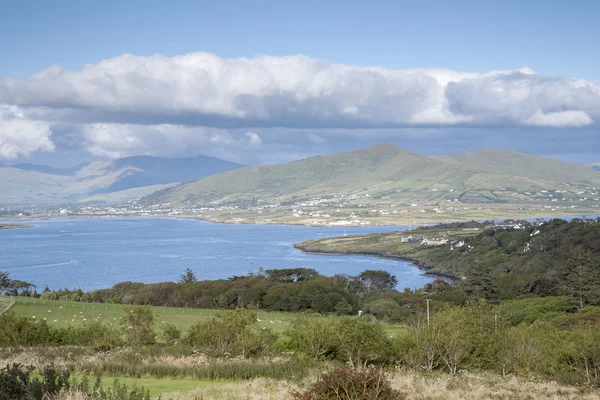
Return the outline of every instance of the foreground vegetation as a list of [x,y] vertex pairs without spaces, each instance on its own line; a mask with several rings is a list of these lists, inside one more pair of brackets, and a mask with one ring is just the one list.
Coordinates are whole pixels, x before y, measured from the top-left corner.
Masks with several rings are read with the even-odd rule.
[[[0,316],[0,364],[30,364],[39,375],[48,367],[73,377],[126,378],[127,385],[136,381],[153,387],[152,395],[190,388],[185,382],[196,382],[203,387],[165,397],[175,399],[198,398],[394,399],[459,398],[599,398],[600,382],[600,222],[558,221],[534,225],[516,222],[499,226],[471,223],[421,229],[407,235],[448,239],[448,243],[430,245],[375,235],[364,238],[341,238],[342,243],[355,241],[370,246],[405,246],[441,263],[439,268],[465,277],[456,281],[436,280],[421,290],[396,291],[397,279],[386,271],[364,271],[361,275],[325,277],[310,269],[269,270],[226,280],[197,282],[192,270],[185,271],[177,282],[146,284],[126,282],[107,289],[84,293],[80,290],[45,290],[39,295],[24,283],[12,282],[5,273],[0,290],[15,295],[16,305]],[[95,398],[74,383],[60,387],[61,398]],[[164,385],[156,380],[175,380]]]

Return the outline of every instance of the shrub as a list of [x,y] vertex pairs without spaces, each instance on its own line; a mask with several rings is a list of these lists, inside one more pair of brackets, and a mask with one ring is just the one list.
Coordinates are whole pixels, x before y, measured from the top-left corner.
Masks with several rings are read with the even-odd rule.
[[323,318],[311,318],[301,317],[293,320],[289,329],[285,331],[284,336],[283,345],[284,349],[305,355],[315,360],[333,357],[337,349],[337,342],[335,334],[335,327],[331,320]]
[[335,335],[337,343],[338,355],[342,361],[349,362],[353,367],[367,366],[368,364],[377,360],[382,361],[387,361],[390,356],[391,344],[388,336],[381,325],[373,318],[364,317],[360,318],[341,318],[336,321],[335,326]]
[[41,400],[48,397],[48,395],[54,395],[69,387],[69,373],[65,371],[58,371],[52,366],[46,367],[43,372],[41,379],[31,377],[33,367],[25,367],[19,364],[6,365],[6,367],[0,371],[0,400],[18,400],[22,399],[33,400]]
[[175,325],[166,323],[162,326],[161,335],[162,340],[166,343],[172,345],[177,344],[181,336],[181,332]]
[[45,321],[36,320],[16,315],[12,312],[8,312],[0,315],[0,346],[17,346],[21,345],[26,346],[42,344],[47,343],[50,337],[50,330]]
[[303,393],[295,392],[291,395],[296,399],[307,400],[401,400],[407,398],[402,393],[392,388],[384,370],[381,368],[366,368],[357,370],[346,367],[338,367],[332,372],[323,374],[319,380],[307,391]]
[[142,307],[123,307],[126,315],[122,323],[122,328],[129,344],[134,345],[146,345],[155,343],[155,334],[153,330],[154,317],[150,308],[151,307],[146,306]]
[[239,356],[246,357],[255,356],[272,345],[275,337],[267,328],[258,332],[254,327],[257,321],[256,313],[246,309],[238,309],[233,311],[219,313],[216,317],[208,321],[198,323],[191,327],[183,339],[183,343],[192,346],[210,356],[216,357]]

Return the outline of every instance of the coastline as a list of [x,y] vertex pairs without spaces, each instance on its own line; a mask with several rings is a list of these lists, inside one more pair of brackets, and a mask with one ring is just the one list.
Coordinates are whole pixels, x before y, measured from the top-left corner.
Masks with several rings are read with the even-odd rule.
[[[65,218],[68,219],[88,219],[129,218],[161,218],[184,219],[194,219],[209,223],[233,225],[275,225],[300,226],[326,228],[346,228],[369,227],[405,227],[412,226],[415,221],[409,217],[396,218],[393,220],[385,220],[385,221],[369,219],[364,221],[370,223],[355,223],[335,224],[325,223],[325,220],[317,221],[290,221],[284,218],[260,220],[245,219],[243,220],[233,220],[217,216],[205,216],[184,214],[180,215],[114,215],[51,215],[28,218],[10,219],[5,219],[5,221],[21,221],[23,222]],[[434,225],[448,223],[476,221],[484,221],[473,217],[463,217],[452,219],[435,219],[423,218],[417,220],[416,226]],[[509,217],[501,216],[491,217],[487,219],[499,220],[514,219],[550,219],[554,218],[563,219],[581,218],[581,214],[561,215],[530,215],[528,216]],[[588,214],[589,217],[596,218],[600,214]]]
[[410,263],[424,272],[423,275],[436,277],[454,282],[461,280],[461,278],[453,275],[430,270],[435,267],[424,263],[420,260],[412,257],[396,255],[391,255],[379,252],[357,251],[351,251],[341,252],[322,250],[310,250],[303,247],[302,242],[293,245],[294,248],[307,254],[338,255],[351,255],[358,256],[375,257],[385,259]]
[[33,227],[33,225],[19,224],[0,224],[0,230],[16,229],[31,228]]

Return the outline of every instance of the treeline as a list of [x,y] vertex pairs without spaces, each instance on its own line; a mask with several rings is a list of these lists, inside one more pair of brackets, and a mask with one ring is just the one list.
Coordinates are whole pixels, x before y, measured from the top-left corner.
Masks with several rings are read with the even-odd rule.
[[297,268],[291,269],[268,270],[246,276],[235,276],[229,279],[209,281],[197,281],[193,273],[189,270],[184,273],[178,283],[168,282],[149,284],[126,282],[116,284],[112,288],[88,292],[64,290],[55,291],[45,290],[40,297],[51,300],[68,300],[90,302],[180,307],[232,309],[241,308],[294,312],[309,311],[320,313],[354,314],[363,304],[366,297],[387,291],[393,292],[397,283],[396,277],[384,271],[368,270],[355,277],[342,275],[330,277],[321,276],[313,269]]

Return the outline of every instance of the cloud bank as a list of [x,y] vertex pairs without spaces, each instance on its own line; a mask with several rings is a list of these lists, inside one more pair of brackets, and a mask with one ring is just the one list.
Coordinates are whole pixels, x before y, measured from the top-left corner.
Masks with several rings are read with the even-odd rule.
[[247,145],[258,147],[264,143],[262,137],[253,130],[234,137],[228,130],[250,128],[311,129],[318,130],[308,136],[311,142],[320,141],[319,129],[349,129],[477,127],[500,128],[538,127],[549,128],[579,128],[594,125],[600,118],[600,84],[579,79],[543,77],[528,69],[474,73],[437,69],[417,69],[401,70],[333,64],[301,55],[281,57],[263,56],[252,58],[225,59],[209,53],[192,53],[174,57],[157,56],[141,57],[127,54],[86,66],[77,72],[54,66],[24,79],[0,78],[0,104],[6,109],[18,110],[20,116],[0,114],[0,158],[12,158],[39,150],[52,151],[51,132],[52,124],[70,124],[80,135],[87,150],[98,156],[118,157],[135,154],[179,155],[191,147]]
[[52,132],[48,123],[41,121],[33,121],[25,119],[18,108],[0,105],[0,159],[15,159],[21,156],[26,156],[37,151],[50,151],[54,150],[54,145],[50,138]]

